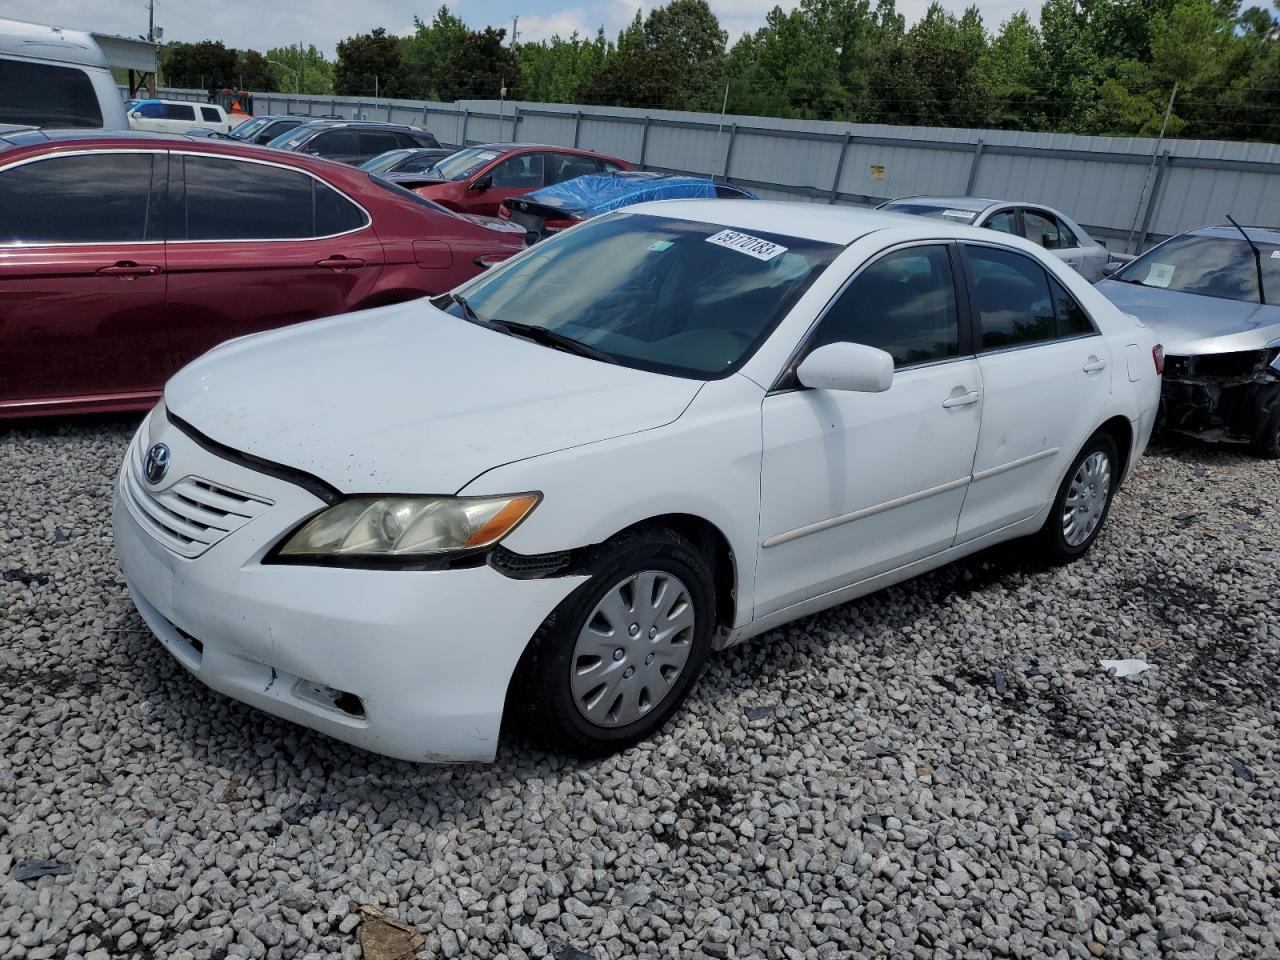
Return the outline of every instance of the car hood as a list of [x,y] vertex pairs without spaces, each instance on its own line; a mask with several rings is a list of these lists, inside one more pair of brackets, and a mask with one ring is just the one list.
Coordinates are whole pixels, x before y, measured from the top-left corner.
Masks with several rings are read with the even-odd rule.
[[1261,349],[1280,338],[1280,306],[1209,297],[1112,280],[1103,280],[1096,285],[1097,289],[1122,310],[1139,318],[1151,326],[1160,337],[1167,355],[1186,356]]
[[565,353],[463,321],[420,300],[307,323],[231,341],[195,360],[169,381],[164,392],[167,408],[212,440],[236,450],[313,474],[345,493],[453,493],[492,467],[570,447],[663,426],[679,417],[699,390],[700,381],[664,376]]

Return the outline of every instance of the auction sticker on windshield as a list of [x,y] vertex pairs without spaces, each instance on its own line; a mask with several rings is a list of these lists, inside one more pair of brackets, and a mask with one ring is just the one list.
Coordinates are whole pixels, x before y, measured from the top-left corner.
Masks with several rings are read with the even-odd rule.
[[760,238],[733,230],[725,230],[706,238],[708,242],[743,253],[763,261],[769,261],[786,252],[788,248]]
[[947,209],[942,212],[941,216],[969,221],[973,220],[976,215],[975,211],[971,211],[952,209]]
[[1149,286],[1168,287],[1173,277],[1174,271],[1174,265],[1155,262],[1150,265],[1148,274],[1143,282]]

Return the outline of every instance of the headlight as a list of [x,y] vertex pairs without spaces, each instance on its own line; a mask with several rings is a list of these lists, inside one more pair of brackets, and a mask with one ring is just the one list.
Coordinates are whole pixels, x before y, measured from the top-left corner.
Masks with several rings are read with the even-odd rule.
[[492,497],[440,497],[362,496],[349,498],[311,518],[289,537],[276,553],[280,559],[304,560],[310,558],[393,559],[467,552],[492,546],[513,530],[536,507],[541,495],[534,493]]

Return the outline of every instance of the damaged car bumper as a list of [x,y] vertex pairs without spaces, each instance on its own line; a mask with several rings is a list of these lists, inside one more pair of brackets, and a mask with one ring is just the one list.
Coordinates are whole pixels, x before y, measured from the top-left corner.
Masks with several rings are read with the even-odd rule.
[[[582,581],[578,576],[515,580],[484,564],[466,569],[397,571],[276,565],[262,562],[279,536],[325,505],[301,486],[220,457],[153,412],[135,436],[118,479],[114,507],[115,539],[119,560],[138,611],[161,643],[186,669],[211,688],[263,710],[380,754],[414,761],[488,761],[495,755],[508,681],[527,642],[549,612]],[[150,445],[166,443],[181,478],[160,492],[142,481],[143,458]],[[202,529],[191,502],[198,498],[225,508],[244,498],[220,523],[234,530]]]
[[1212,440],[1252,443],[1260,438],[1280,400],[1280,349],[1272,346],[1262,350],[1166,357],[1159,426],[1164,429]]

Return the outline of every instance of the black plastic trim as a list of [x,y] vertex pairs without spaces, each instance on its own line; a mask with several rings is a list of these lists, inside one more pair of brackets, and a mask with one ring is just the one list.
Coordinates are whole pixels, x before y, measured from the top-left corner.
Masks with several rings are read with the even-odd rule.
[[335,487],[320,478],[299,469],[239,451],[208,437],[170,410],[166,409],[166,416],[171,424],[199,446],[215,455],[255,471],[284,481],[305,489],[328,505],[332,505],[343,499],[343,494]]

